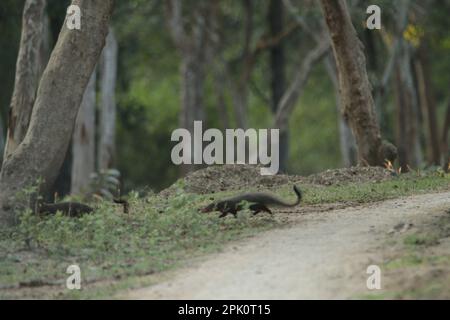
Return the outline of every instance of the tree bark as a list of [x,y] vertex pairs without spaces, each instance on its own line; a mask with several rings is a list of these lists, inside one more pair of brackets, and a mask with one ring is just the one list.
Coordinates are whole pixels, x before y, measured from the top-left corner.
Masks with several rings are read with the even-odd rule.
[[84,94],[81,105],[78,112],[72,139],[72,153],[71,194],[76,195],[80,195],[87,191],[90,180],[90,176],[95,170],[95,133],[96,97],[96,73],[94,69]]
[[109,33],[106,40],[106,44],[102,54],[100,79],[101,83],[101,97],[100,120],[100,139],[98,149],[98,170],[104,170],[114,167],[115,149],[116,111],[115,92],[117,73],[118,45],[112,28],[110,28]]
[[65,156],[85,89],[103,48],[113,7],[113,0],[94,1],[88,0],[73,0],[72,4],[79,6],[83,14],[81,22],[81,30],[69,30],[64,23],[57,42],[40,82],[36,100],[33,109],[28,130],[23,140],[14,152],[5,161],[0,176],[0,225],[16,223],[14,208],[25,204],[15,199],[18,192],[36,183],[40,177],[44,180],[40,187],[40,191],[48,190],[55,180]]
[[341,97],[341,105],[343,109],[343,113],[349,124],[355,137],[358,148],[358,159],[360,164],[365,165],[384,165],[384,159],[380,129],[377,121],[374,102],[371,91],[371,86],[368,79],[365,58],[361,41],[358,38],[350,17],[345,0],[320,0],[325,18],[332,41],[332,45],[338,71]]
[[41,50],[44,34],[44,23],[46,0],[26,0],[22,18],[22,31],[16,69],[15,84],[10,107],[8,132],[4,154],[4,162],[13,153],[24,138],[27,131],[35,99],[40,76],[43,68],[41,64]]
[[339,86],[339,82],[337,76],[337,72],[335,64],[333,59],[330,54],[325,61],[328,74],[331,81],[333,85],[335,94],[336,106],[338,117],[339,138],[340,144],[341,155],[343,166],[350,167],[356,165],[357,161],[357,149],[355,139],[350,128],[347,123],[342,113],[342,109],[340,105]]

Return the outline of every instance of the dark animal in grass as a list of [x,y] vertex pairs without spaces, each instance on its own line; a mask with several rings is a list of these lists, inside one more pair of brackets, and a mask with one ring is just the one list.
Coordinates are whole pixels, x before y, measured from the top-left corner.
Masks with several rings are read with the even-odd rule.
[[270,194],[264,193],[247,193],[212,203],[200,210],[205,213],[210,212],[217,211],[221,212],[220,218],[224,217],[228,214],[232,214],[236,217],[238,211],[244,209],[242,202],[247,202],[250,204],[248,208],[252,211],[253,215],[255,215],[261,212],[265,212],[272,213],[268,206],[273,206],[292,207],[296,206],[301,202],[302,194],[300,190],[294,185],[293,189],[297,196],[297,200],[295,202],[291,203],[286,202]]
[[[60,203],[56,203],[52,204],[46,203],[41,203],[37,205],[37,214],[56,214],[57,211],[61,212],[65,215],[72,217],[79,217],[85,214],[93,213],[94,209],[87,205],[81,203],[75,202],[62,202]],[[123,207],[123,213],[129,213],[129,204],[126,200],[122,199],[116,199],[116,198],[112,201],[117,204],[121,204]]]
[[93,210],[93,208],[87,205],[81,203],[75,202],[63,202],[57,203],[52,204],[46,203],[41,203],[37,205],[37,214],[50,214],[55,215],[58,211],[63,213],[65,215],[73,217],[79,217],[84,214],[91,213]]

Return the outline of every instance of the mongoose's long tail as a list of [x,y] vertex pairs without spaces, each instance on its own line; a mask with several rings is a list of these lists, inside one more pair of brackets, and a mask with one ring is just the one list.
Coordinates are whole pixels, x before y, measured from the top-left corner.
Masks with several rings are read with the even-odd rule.
[[293,189],[297,196],[297,200],[293,203],[289,204],[287,203],[283,203],[287,206],[292,207],[296,206],[301,202],[302,198],[302,193],[300,189],[295,185],[294,184]]
[[278,198],[272,198],[271,204],[276,205],[287,207],[292,207],[296,206],[301,202],[302,198],[302,193],[300,189],[296,186],[294,184],[293,189],[295,193],[296,193],[297,197],[296,201],[293,203],[289,203],[282,200]]
[[294,206],[298,205],[301,202],[302,198],[302,193],[300,189],[295,185],[294,184],[293,189],[297,196],[297,200],[296,201],[293,205]]

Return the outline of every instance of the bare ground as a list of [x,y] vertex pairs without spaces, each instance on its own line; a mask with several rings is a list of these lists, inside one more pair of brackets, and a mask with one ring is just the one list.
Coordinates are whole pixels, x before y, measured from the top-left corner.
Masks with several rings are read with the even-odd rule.
[[[140,299],[343,299],[365,297],[371,294],[376,294],[385,297],[396,297],[392,294],[406,290],[415,291],[419,285],[426,285],[434,280],[448,279],[449,268],[426,263],[419,268],[385,269],[387,263],[401,257],[405,250],[403,243],[404,235],[413,234],[425,226],[434,226],[445,217],[449,217],[450,201],[450,193],[446,193],[412,196],[363,206],[327,211],[305,212],[298,210],[298,215],[289,227],[264,233],[240,243],[232,243],[220,253],[209,256],[169,275],[167,280],[153,286],[121,293],[119,298]],[[366,288],[367,267],[374,264],[380,266],[382,273],[381,290],[371,291]],[[427,247],[421,252],[448,254],[450,247],[450,239],[446,233],[443,239],[438,239],[434,247]],[[445,292],[438,298],[450,298]]]

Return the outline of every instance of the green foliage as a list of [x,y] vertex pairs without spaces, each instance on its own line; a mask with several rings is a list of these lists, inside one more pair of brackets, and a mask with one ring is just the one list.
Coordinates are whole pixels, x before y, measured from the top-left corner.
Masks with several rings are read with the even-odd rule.
[[0,284],[5,285],[12,285],[18,282],[27,283],[43,278],[46,282],[59,281],[66,278],[65,269],[70,264],[74,263],[79,265],[83,273],[83,279],[111,279],[131,275],[140,275],[162,271],[178,264],[182,258],[197,254],[214,250],[224,242],[248,235],[258,230],[264,230],[276,224],[272,218],[252,219],[245,215],[235,219],[220,219],[215,215],[200,214],[197,209],[198,204],[204,197],[188,194],[178,194],[168,201],[155,197],[140,199],[130,196],[131,215],[125,215],[114,205],[108,202],[100,203],[94,213],[77,219],[67,217],[59,213],[50,217],[38,217],[28,210],[20,215],[20,224],[14,229],[0,233]]

